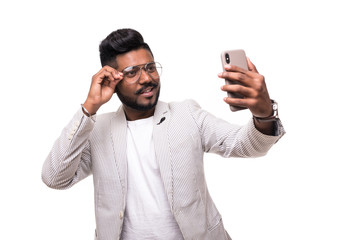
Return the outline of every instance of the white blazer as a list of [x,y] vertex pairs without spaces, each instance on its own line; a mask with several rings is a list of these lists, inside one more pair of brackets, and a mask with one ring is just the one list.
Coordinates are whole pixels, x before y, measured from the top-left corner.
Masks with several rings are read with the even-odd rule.
[[[241,127],[229,123],[216,117],[201,109],[197,103],[191,100],[175,103],[158,102],[154,115],[154,124],[153,137],[156,156],[159,166],[161,175],[173,215],[178,223],[184,239],[209,239],[220,240],[231,239],[224,228],[221,216],[210,196],[205,181],[203,159],[204,152],[216,153],[224,157],[256,157],[265,155],[272,145],[276,143],[285,132],[279,120],[277,124],[277,136],[266,136],[255,129],[252,119],[247,125]],[[104,114],[90,118],[85,116],[80,109],[62,132],[53,147],[43,166],[42,177],[45,184],[52,188],[59,189],[66,189],[93,173],[96,225],[96,240],[119,240],[121,236],[124,214],[126,208],[127,178],[126,140],[127,124],[123,110],[121,106],[117,112]]]

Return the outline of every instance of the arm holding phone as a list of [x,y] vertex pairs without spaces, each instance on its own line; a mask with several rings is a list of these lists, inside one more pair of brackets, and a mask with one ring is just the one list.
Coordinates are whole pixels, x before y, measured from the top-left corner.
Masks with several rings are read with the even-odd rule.
[[[241,94],[243,98],[230,97],[230,96],[224,98],[224,101],[231,106],[243,108],[248,108],[255,118],[267,118],[273,114],[273,106],[266,86],[265,79],[257,70],[254,64],[247,57],[248,70],[234,65],[224,65],[224,72],[218,74],[219,78],[230,80],[240,84],[226,84],[220,88],[222,90],[231,93]],[[255,126],[259,131],[267,135],[274,135],[274,122],[263,122],[254,120]]]

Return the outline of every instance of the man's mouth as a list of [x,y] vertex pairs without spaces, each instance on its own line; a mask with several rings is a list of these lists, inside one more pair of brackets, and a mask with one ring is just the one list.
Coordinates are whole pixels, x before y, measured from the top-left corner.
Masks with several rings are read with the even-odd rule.
[[150,87],[146,89],[140,94],[151,92],[153,89],[153,87]]
[[143,87],[137,91],[136,92],[137,95],[141,95],[148,96],[152,95],[153,93],[152,94],[153,89],[157,87],[157,84],[150,84],[148,85]]
[[146,89],[139,95],[141,95],[145,97],[152,97],[153,95],[153,91],[152,93],[153,88],[151,87]]

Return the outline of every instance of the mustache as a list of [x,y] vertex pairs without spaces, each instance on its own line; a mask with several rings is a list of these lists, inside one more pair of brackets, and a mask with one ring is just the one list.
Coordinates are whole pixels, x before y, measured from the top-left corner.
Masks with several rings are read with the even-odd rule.
[[159,85],[156,83],[150,82],[152,83],[149,83],[145,85],[135,92],[136,95],[138,95],[142,93],[145,89],[151,87],[151,88],[155,88]]

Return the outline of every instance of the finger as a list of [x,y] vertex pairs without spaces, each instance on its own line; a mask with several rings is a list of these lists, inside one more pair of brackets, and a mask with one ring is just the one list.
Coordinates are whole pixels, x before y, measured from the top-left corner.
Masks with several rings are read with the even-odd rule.
[[241,98],[225,97],[224,100],[226,103],[232,106],[239,107],[243,107],[251,109],[254,108],[255,104],[256,104],[256,100],[255,100],[251,98]]
[[248,108],[248,102],[247,104],[248,100],[245,98],[239,98],[225,97],[224,100],[226,103],[232,106],[237,107],[244,108]]
[[238,84],[229,84],[221,87],[221,90],[227,92],[240,94],[241,95],[248,98],[251,98],[256,96],[256,92],[252,89]]
[[218,74],[218,77],[221,78],[232,81],[239,83],[245,86],[251,86],[251,77],[247,74],[242,73],[238,72],[223,72]]
[[115,69],[109,66],[104,66],[98,73],[94,75],[94,79],[96,79],[98,83],[102,83],[102,81],[106,78],[107,78],[112,81],[112,80],[120,78],[122,75],[122,73],[121,73]]
[[226,65],[225,64],[224,69],[228,72],[235,72],[246,73],[247,71],[247,70],[238,66],[234,65],[228,65],[230,64]]
[[98,78],[102,79],[102,82],[101,83],[103,84],[107,82],[108,81],[114,81],[114,77],[113,77],[112,73],[105,70],[101,73],[103,74]]
[[114,79],[116,80],[110,82],[109,85],[109,87],[115,90],[115,89],[117,85],[117,84],[124,78],[122,77],[118,79]]
[[111,81],[109,81],[107,86],[109,87],[114,91],[116,87],[120,82],[121,80],[122,82],[123,76],[122,72],[121,74],[120,72],[119,77],[120,78],[114,79]]
[[115,79],[119,79],[122,75],[122,73],[115,69],[109,66],[105,66],[104,69],[105,71],[106,69],[106,71],[111,73],[113,78]]
[[247,56],[247,60],[249,71],[258,73],[258,71],[256,67]]

